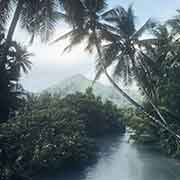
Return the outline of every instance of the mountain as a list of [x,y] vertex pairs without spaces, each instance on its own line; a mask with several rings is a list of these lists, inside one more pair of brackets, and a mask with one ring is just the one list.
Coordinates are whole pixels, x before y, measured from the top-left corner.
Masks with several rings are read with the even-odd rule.
[[[87,79],[86,77],[80,74],[78,74],[69,78],[59,82],[59,83],[47,89],[43,91],[46,92],[54,94],[60,94],[63,96],[65,96],[69,94],[72,94],[76,92],[85,92],[86,89],[92,85],[92,80]],[[113,101],[116,104],[120,106],[128,106],[130,105],[124,97],[116,91],[113,87],[109,86],[106,86],[98,82],[97,82],[94,84],[93,91],[96,96],[101,96],[103,100],[107,100],[106,99]],[[126,89],[125,91],[131,96],[139,102],[142,102],[142,99],[138,92],[136,91]]]

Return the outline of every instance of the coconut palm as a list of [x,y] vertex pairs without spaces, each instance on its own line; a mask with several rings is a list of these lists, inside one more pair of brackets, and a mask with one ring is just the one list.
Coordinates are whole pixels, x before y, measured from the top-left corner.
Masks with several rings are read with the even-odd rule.
[[[95,36],[94,31],[96,30],[105,29],[104,25],[100,22],[100,18],[99,14],[104,11],[107,5],[105,1],[105,0],[87,0],[83,1],[79,1],[80,6],[76,7],[75,5],[75,10],[72,6],[74,14],[72,17],[71,12],[71,11],[65,9],[66,13],[65,18],[66,22],[70,23],[71,24],[73,28],[71,31],[56,39],[54,42],[56,42],[63,39],[63,38],[67,38],[70,37],[70,43],[65,49],[65,50],[69,50],[74,46],[77,44],[81,43],[82,41],[86,39],[87,41],[87,45],[85,49],[90,51],[90,53],[93,49],[94,44],[95,46]],[[81,17],[79,17],[80,15],[81,13]],[[95,35],[98,36],[98,34]]]
[[[142,107],[131,98],[116,84],[108,73],[106,69],[102,60],[102,54],[100,45],[102,40],[102,36],[104,38],[105,35],[106,39],[111,35],[112,37],[112,33],[110,34],[108,30],[110,26],[106,24],[104,24],[101,17],[102,17],[107,13],[103,14],[105,10],[107,5],[105,1],[103,0],[98,0],[100,1],[94,0],[84,0],[86,1],[81,1],[81,7],[84,9],[81,9],[81,14],[83,14],[83,18],[82,16],[81,21],[80,23],[78,18],[73,21],[73,28],[71,31],[60,37],[55,40],[54,43],[63,39],[64,38],[70,37],[70,44],[64,49],[67,50],[71,50],[72,47],[81,42],[85,39],[87,40],[87,46],[84,48],[89,51],[92,52],[95,45],[99,58],[101,61],[102,68],[104,73],[105,73],[109,80],[118,90],[124,96],[132,103],[139,107],[139,108]],[[69,16],[67,11],[67,18],[69,21]]]
[[[21,28],[26,29],[31,36],[31,42],[37,34],[40,36],[42,41],[48,40],[50,36],[53,32],[56,24],[62,15],[58,10],[58,5],[60,4],[58,0],[30,0],[0,0],[0,30],[1,34],[0,38],[1,42],[0,46],[0,66],[1,80],[0,78],[1,86],[0,90],[1,92],[1,108],[1,112],[3,113],[1,117],[5,120],[7,119],[9,115],[10,109],[14,109],[14,102],[18,102],[17,98],[19,93],[19,86],[20,88],[18,81],[22,71],[27,72],[31,65],[29,58],[30,54],[22,47],[17,43],[13,41],[13,36],[18,23],[20,24]],[[10,14],[13,14],[9,29],[7,29],[7,37],[4,36],[5,32],[5,27],[7,27],[8,22],[11,18]]]
[[[132,6],[128,6],[130,7],[126,11],[124,8],[120,7],[113,9],[103,14],[103,19],[113,25],[111,28],[112,35],[108,36],[109,43],[103,47],[103,57],[105,65],[107,68],[115,63],[114,72],[113,74],[115,78],[122,78],[126,84],[131,83],[132,79],[137,78],[138,74],[137,69],[141,60],[140,56],[142,49],[151,47],[151,45],[157,43],[157,39],[153,38],[154,39],[141,39],[144,32],[150,29],[155,26],[155,23],[150,19],[143,25],[138,29],[136,28],[135,21],[135,17],[133,11]],[[97,68],[99,70],[97,74],[97,78],[101,73],[101,63],[98,58]],[[143,89],[143,90],[148,97],[150,95]],[[160,113],[157,108],[155,108],[159,115]],[[151,102],[154,107],[156,106]]]
[[[149,19],[146,23],[137,30],[135,24],[135,18],[131,5],[126,12],[125,8],[119,7],[111,10],[103,14],[103,19],[113,25],[110,28],[111,34],[109,35],[107,40],[108,42],[103,48],[103,56],[105,67],[107,68],[115,63],[114,72],[114,77],[121,77],[127,83],[131,82],[135,77],[137,80],[139,75],[137,70],[140,64],[142,64],[142,53],[145,49],[149,49],[152,45],[156,45],[159,40],[155,38],[149,39],[142,39],[142,36],[145,31],[154,27],[155,23]],[[166,124],[166,122],[162,115],[154,103],[149,95],[148,91],[141,86],[143,90],[143,93],[145,93],[153,107],[162,121]],[[97,78],[103,71],[101,67],[101,59],[97,59],[97,70],[98,68]],[[149,77],[151,79],[149,71],[145,70]],[[155,88],[152,86],[152,91]],[[138,81],[140,85],[141,81]],[[133,104],[137,107],[137,104]]]
[[[118,16],[111,18],[113,10],[103,13],[105,9],[106,5],[105,1],[101,0],[98,1],[94,0],[85,0],[81,2],[81,7],[84,9],[80,11],[84,15],[81,19],[81,22],[75,22],[72,24],[73,30],[58,38],[54,42],[61,40],[70,36],[70,44],[64,50],[71,50],[72,47],[86,39],[88,43],[85,49],[92,51],[95,45],[99,58],[99,67],[97,77],[103,72],[107,77],[114,87],[132,104],[161,126],[170,132],[170,133],[179,138],[179,136],[166,126],[164,123],[166,123],[164,119],[158,109],[154,106],[157,113],[162,121],[155,118],[145,111],[145,109],[120,88],[114,80],[112,79],[107,70],[107,59],[104,58],[104,54],[101,50],[101,44],[102,40],[108,41],[113,39],[115,43],[115,49],[111,48],[112,52],[116,49],[116,46],[120,47],[118,54],[115,53],[115,57],[121,53],[131,62],[128,66],[133,70],[132,72],[137,74],[136,69],[136,63],[134,58],[136,53],[136,44],[140,47],[145,47],[157,41],[155,39],[141,40],[138,39],[147,28],[152,27],[153,23],[151,23],[149,19],[139,30],[135,29],[133,18],[134,18],[131,6],[127,12],[122,8],[118,9],[119,13]],[[119,23],[119,19],[121,24],[119,24],[120,28],[117,29],[116,26],[112,26],[102,21],[102,17],[106,21],[113,21]],[[126,25],[131,26],[127,28]],[[69,16],[71,16],[67,15],[67,20]],[[124,46],[122,50],[122,45]],[[111,60],[115,60],[115,58]],[[129,15],[131,18],[130,20]],[[123,26],[123,28],[120,27]]]
[[60,12],[58,12],[58,2],[57,0],[51,1],[53,0],[43,0],[45,1],[37,0],[30,0],[32,1],[24,0],[1,0],[0,5],[0,10],[1,14],[0,19],[0,24],[6,24],[9,20],[10,14],[14,9],[14,12],[13,17],[8,30],[7,37],[7,41],[9,42],[11,41],[18,23],[19,22],[22,28],[26,29],[32,36],[36,35],[40,35],[42,39],[43,40],[47,40],[50,36],[54,29],[54,27],[61,16]]
[[[24,94],[24,90],[23,89],[19,83],[19,79],[22,74],[22,73],[26,73],[30,70],[31,66],[31,61],[30,63],[29,58],[32,54],[27,52],[26,48],[21,46],[21,45],[13,41],[10,42],[6,58],[3,58],[3,62],[1,63],[0,76],[0,103],[1,101],[0,108],[0,112],[1,122],[5,121],[9,118],[10,112],[14,111],[18,108],[22,101],[22,94]],[[6,47],[5,41],[2,39],[0,43],[0,51],[6,48],[5,45]]]
[[[124,8],[120,7],[110,10],[102,15],[103,19],[109,23],[113,24],[110,28],[111,33],[109,35],[107,40],[107,44],[103,47],[103,57],[106,68],[107,68],[113,64],[115,64],[114,71],[114,77],[123,77],[123,79],[126,83],[131,82],[131,81],[136,75],[136,69],[139,64],[137,59],[139,59],[139,53],[141,50],[141,48],[145,48],[151,46],[151,44],[156,42],[156,39],[142,39],[142,36],[144,32],[150,28],[154,27],[155,24],[149,19],[148,21],[137,30],[136,26],[135,25],[135,17],[132,8],[132,6],[130,6],[127,11]],[[99,69],[99,64],[100,66],[100,70],[99,74],[100,76],[101,68],[101,60],[97,58],[97,69]]]
[[[75,19],[69,20],[69,12],[67,12],[67,19],[69,23],[73,22],[72,27],[73,25],[73,29],[69,32],[58,38],[54,41],[54,43],[59,41],[63,39],[64,38],[70,37],[70,44],[63,50],[71,50],[71,48],[80,43],[85,39],[87,40],[87,45],[84,50],[90,50],[88,51],[92,52],[95,45],[99,58],[100,59],[102,60],[102,54],[100,46],[102,40],[102,36],[104,36],[108,37],[110,32],[106,30],[110,27],[106,24],[104,24],[101,20],[102,15],[105,10],[107,5],[105,1],[106,0],[86,0],[84,1],[80,1],[81,5],[78,7],[82,7],[81,11],[80,11],[83,16],[82,17],[79,23],[79,18]],[[132,103],[136,104],[136,106],[140,107],[140,105],[138,104],[131,98],[116,84],[108,73],[105,67],[104,68],[104,63],[101,61],[102,68],[104,73],[105,73],[109,80],[118,90],[124,96]]]
[[[158,39],[158,43],[154,47],[150,48],[142,54],[143,61],[141,62],[141,66],[138,70],[140,75],[139,80],[144,89],[150,94],[152,94],[152,98],[156,97],[156,104],[163,114],[165,115],[168,126],[172,127],[174,132],[179,132],[179,113],[180,111],[179,106],[180,102],[179,93],[180,88],[179,83],[180,69],[180,65],[179,61],[180,57],[180,44],[177,36],[174,36],[174,31],[171,31],[171,29],[165,25],[158,25],[153,31],[153,35]],[[147,101],[145,104],[146,109],[152,110],[152,108]],[[166,140],[171,136],[171,134],[166,134]],[[147,73],[147,71],[150,73],[151,79]],[[160,131],[159,127],[157,131]],[[169,143],[169,141],[166,142]]]
[[[158,25],[152,32],[154,36],[158,39],[158,43],[153,47],[149,48],[148,51],[142,53],[142,59],[140,66],[138,70],[140,75],[139,76],[139,82],[141,82],[141,86],[150,94],[152,99],[158,104],[162,104],[161,100],[163,100],[165,96],[161,94],[166,90],[161,88],[165,83],[167,86],[167,83],[172,76],[175,71],[177,76],[178,74],[180,53],[179,52],[180,44],[177,40],[177,39],[169,29],[166,25]],[[174,82],[178,85],[177,78],[174,78],[174,80],[172,79],[170,83]],[[148,71],[149,73],[146,72]],[[171,104],[170,102],[169,105]]]
[[[139,64],[139,71],[141,71],[141,73],[145,73],[142,78],[142,74],[138,75],[139,82],[143,82],[144,86],[144,88],[142,88],[149,92],[148,93],[154,101],[158,101],[158,95],[155,89],[157,86],[157,81],[158,77],[162,77],[165,76],[166,71],[165,67],[167,68],[172,63],[174,63],[174,60],[179,56],[178,47],[179,46],[177,42],[172,42],[174,41],[174,37],[172,33],[169,33],[167,26],[163,25],[159,25],[151,31],[153,35],[157,40],[156,46],[152,47],[149,47],[148,51],[141,52],[141,60]],[[142,80],[145,79],[147,80]]]

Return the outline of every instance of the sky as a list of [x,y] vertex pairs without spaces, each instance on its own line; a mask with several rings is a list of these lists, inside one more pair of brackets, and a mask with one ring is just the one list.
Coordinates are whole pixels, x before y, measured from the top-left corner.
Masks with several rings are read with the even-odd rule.
[[[84,44],[78,45],[77,47],[73,48],[71,52],[62,54],[63,49],[68,42],[67,40],[62,41],[54,45],[44,44],[37,40],[30,46],[27,44],[30,38],[27,33],[17,27],[15,34],[15,39],[25,45],[28,45],[28,50],[34,54],[31,60],[33,64],[32,69],[29,74],[25,75],[20,79],[25,89],[29,91],[38,92],[51,86],[56,84],[62,80],[72,76],[76,74],[83,74],[88,78],[93,79],[95,75],[95,56],[88,53],[84,51]],[[164,21],[169,18],[176,14],[176,9],[180,8],[180,0],[125,0],[108,0],[109,8],[118,7],[116,6],[120,5],[126,8],[132,3],[134,8],[136,18],[136,22],[138,26],[142,25],[150,17],[159,21]],[[61,35],[69,30],[68,26],[63,24],[59,24],[53,38],[55,38]],[[102,83],[107,84],[108,82],[104,75],[99,81]]]

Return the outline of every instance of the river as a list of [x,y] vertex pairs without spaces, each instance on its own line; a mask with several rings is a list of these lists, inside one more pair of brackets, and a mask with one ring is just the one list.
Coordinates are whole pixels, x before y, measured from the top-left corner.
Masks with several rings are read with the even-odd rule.
[[114,137],[106,138],[99,143],[101,147],[100,148],[99,157],[97,162],[83,169],[76,168],[78,169],[69,170],[60,174],[48,176],[41,178],[37,178],[40,180],[180,180],[180,162],[165,156],[150,146],[136,145],[128,142],[128,134],[125,135],[121,137]]

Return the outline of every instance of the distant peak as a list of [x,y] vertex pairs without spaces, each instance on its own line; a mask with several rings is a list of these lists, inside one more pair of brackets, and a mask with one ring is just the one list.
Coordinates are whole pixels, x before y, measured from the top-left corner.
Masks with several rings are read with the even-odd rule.
[[72,76],[71,75],[70,80],[71,78],[76,79],[86,79],[87,81],[87,79],[84,75],[80,74],[76,74]]
[[78,74],[74,74],[73,77],[83,77],[85,76],[79,73]]

